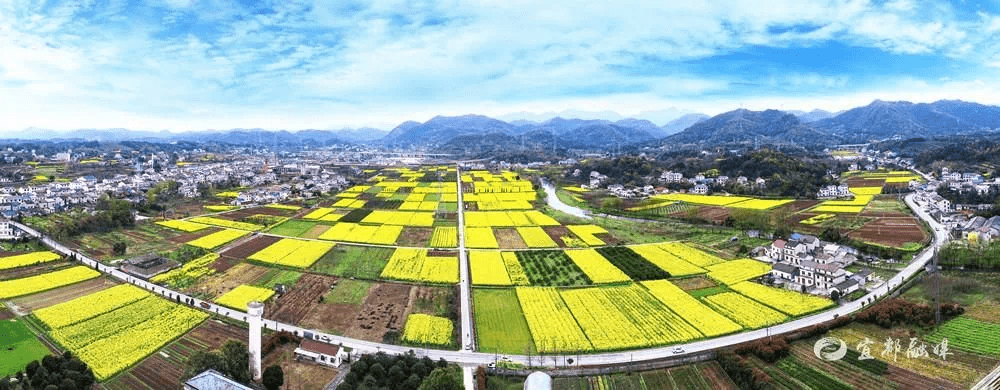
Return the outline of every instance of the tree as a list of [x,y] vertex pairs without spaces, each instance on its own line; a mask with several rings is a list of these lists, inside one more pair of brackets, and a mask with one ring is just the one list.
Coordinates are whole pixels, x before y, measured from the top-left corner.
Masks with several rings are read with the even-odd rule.
[[830,298],[835,302],[839,302],[840,296],[840,292],[837,290],[833,290],[830,294]]
[[435,368],[423,381],[418,390],[460,390],[464,388],[461,370],[456,366]]
[[113,243],[113,254],[116,256],[121,256],[125,255],[127,248],[127,244],[124,242],[118,241],[120,242],[117,242]]
[[241,383],[248,384],[252,381],[249,370],[249,353],[247,345],[233,340],[228,340],[220,350],[226,367],[226,374],[230,375],[235,380]]
[[264,386],[267,390],[278,390],[284,384],[283,372],[282,368],[278,365],[272,365],[265,369],[262,375],[262,382]]

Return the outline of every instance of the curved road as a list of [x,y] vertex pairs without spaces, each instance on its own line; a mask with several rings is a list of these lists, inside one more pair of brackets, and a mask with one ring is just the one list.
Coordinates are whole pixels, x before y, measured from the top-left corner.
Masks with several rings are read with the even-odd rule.
[[[524,364],[556,366],[568,366],[566,359],[573,358],[578,365],[601,365],[624,364],[712,350],[778,334],[797,330],[830,320],[837,315],[847,315],[862,308],[860,302],[868,299],[881,297],[921,270],[930,260],[935,249],[941,246],[947,239],[947,230],[913,202],[914,193],[904,198],[909,207],[933,228],[935,239],[931,245],[914,258],[912,262],[893,278],[861,299],[817,314],[767,328],[716,338],[683,344],[632,351],[578,355],[534,357],[519,355],[509,355],[510,360]],[[465,347],[460,351],[425,349],[371,342],[328,334],[270,320],[262,320],[264,328],[296,332],[312,332],[319,341],[350,347],[361,353],[384,352],[398,354],[413,350],[420,356],[427,356],[435,360],[441,358],[453,362],[461,363],[467,367],[494,362],[496,354],[469,351]],[[75,254],[81,262],[121,280],[138,286],[170,299],[180,298],[184,301],[193,297],[135,278],[113,267],[106,266],[78,253],[24,225],[12,222],[30,235],[41,238],[42,242],[54,250],[65,255]],[[239,321],[246,321],[247,314],[194,298],[194,307]],[[467,291],[463,296],[462,331],[470,333],[463,336],[463,341],[471,340],[471,316],[468,311]],[[462,283],[468,287],[468,269],[463,267]],[[680,354],[673,354],[672,349],[679,346],[686,351]],[[207,309],[202,308],[201,304],[207,304]]]

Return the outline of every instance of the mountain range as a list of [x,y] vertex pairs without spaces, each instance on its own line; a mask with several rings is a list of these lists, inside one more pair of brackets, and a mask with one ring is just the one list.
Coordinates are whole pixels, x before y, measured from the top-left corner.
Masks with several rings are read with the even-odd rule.
[[29,129],[19,132],[5,132],[4,138],[37,139],[65,138],[103,141],[140,140],[161,142],[168,141],[236,142],[266,145],[326,145],[348,143],[360,143],[390,146],[421,146],[454,150],[482,149],[487,145],[502,149],[514,144],[578,149],[607,150],[629,145],[661,146],[668,145],[713,145],[763,143],[826,145],[842,143],[858,143],[897,138],[932,137],[1000,130],[1000,107],[953,100],[944,100],[931,103],[890,102],[877,100],[868,105],[836,113],[824,111],[734,110],[711,117],[701,114],[685,114],[661,126],[644,119],[576,119],[557,116],[544,121],[521,119],[506,121],[481,115],[437,116],[425,122],[406,121],[388,132],[372,128],[325,130],[276,131],[257,129],[214,130],[182,133],[139,131],[129,131],[122,129],[84,129],[63,133],[42,129]]

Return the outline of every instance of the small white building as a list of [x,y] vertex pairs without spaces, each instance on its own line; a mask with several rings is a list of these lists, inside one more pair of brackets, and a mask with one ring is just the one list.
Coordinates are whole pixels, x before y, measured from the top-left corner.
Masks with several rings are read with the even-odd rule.
[[324,365],[335,367],[339,367],[348,356],[344,349],[339,346],[320,342],[308,339],[304,339],[294,351],[297,359],[302,360],[309,360]]
[[184,382],[183,387],[184,390],[252,390],[252,389],[233,380],[214,370],[209,369],[199,374]]

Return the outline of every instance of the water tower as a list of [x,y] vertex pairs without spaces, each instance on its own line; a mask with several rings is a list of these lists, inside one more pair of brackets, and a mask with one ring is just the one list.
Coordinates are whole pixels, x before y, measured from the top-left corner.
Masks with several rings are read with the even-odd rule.
[[260,302],[255,301],[248,303],[248,314],[249,336],[248,340],[249,358],[249,365],[250,373],[254,380],[261,380],[262,371],[261,370],[261,347],[262,349],[261,334],[262,316],[264,308],[264,304]]

